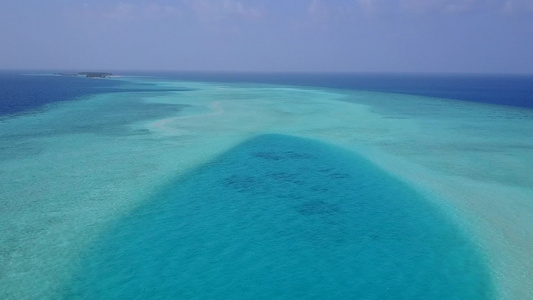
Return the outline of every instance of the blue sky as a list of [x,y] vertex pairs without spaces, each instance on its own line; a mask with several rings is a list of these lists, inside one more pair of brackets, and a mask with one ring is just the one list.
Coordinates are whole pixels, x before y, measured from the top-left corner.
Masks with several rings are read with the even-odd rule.
[[59,69],[112,71],[129,70],[225,71],[406,72],[528,73],[533,73],[533,0],[269,0],[146,0],[128,1],[102,0],[84,1],[62,0],[0,0],[0,69]]

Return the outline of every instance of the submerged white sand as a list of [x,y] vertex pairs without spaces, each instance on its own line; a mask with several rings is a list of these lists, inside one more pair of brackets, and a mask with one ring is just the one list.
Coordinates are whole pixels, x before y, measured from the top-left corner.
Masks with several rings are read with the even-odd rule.
[[[249,138],[262,133],[280,133],[322,140],[362,154],[385,170],[425,193],[455,221],[480,247],[485,255],[501,299],[533,299],[530,292],[533,281],[533,260],[529,257],[533,247],[533,135],[533,112],[528,110],[390,94],[260,85],[236,85],[187,82],[159,82],[161,86],[197,89],[188,92],[100,95],[79,102],[61,103],[41,113],[2,120],[0,137],[10,145],[0,161],[0,195],[3,199],[0,220],[0,298],[55,298],[76,269],[78,260],[93,240],[115,220],[148,199],[167,181],[204,163]],[[73,130],[88,113],[94,119],[114,101],[134,101],[140,98],[147,103],[185,104],[190,106],[174,116],[129,123],[113,134],[103,125],[99,129]]]

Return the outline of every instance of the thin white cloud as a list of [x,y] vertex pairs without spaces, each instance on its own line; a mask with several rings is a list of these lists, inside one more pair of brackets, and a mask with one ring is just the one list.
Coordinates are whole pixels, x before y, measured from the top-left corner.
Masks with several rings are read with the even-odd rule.
[[338,1],[328,0],[313,0],[308,3],[306,9],[307,19],[303,21],[300,25],[306,27],[310,26],[324,30],[330,29],[334,23],[341,23],[347,20],[354,20],[358,18],[357,11],[358,11],[357,4],[352,1],[336,0]]
[[184,3],[190,7],[193,10],[197,17],[204,21],[220,21],[226,19],[233,18],[256,19],[263,15],[262,9],[245,5],[241,2],[234,0],[184,0]]
[[89,19],[94,21],[99,20],[106,20],[122,22],[123,21],[134,21],[138,20],[160,18],[177,16],[181,14],[179,9],[175,7],[167,5],[163,5],[154,2],[150,3],[137,4],[125,3],[119,3],[112,5],[95,5],[88,3],[84,4],[83,7],[71,7],[66,10],[66,14],[72,17]]
[[332,11],[333,6],[326,3],[322,0],[312,0],[307,7],[307,13],[311,18],[312,20],[322,22],[322,21],[326,21],[331,17],[335,15],[336,15],[336,13]]
[[472,0],[400,0],[399,4],[402,9],[407,12],[412,13],[444,13],[446,14],[463,13],[471,11],[478,7],[476,3],[480,1]]
[[[368,16],[396,14],[411,13],[421,14],[432,13],[438,13],[449,14],[469,12],[479,7],[478,3],[483,0],[356,0],[351,3],[352,12],[357,11]],[[310,15],[320,17],[325,15],[330,16],[334,13],[342,13],[349,7],[343,7],[343,11],[334,8],[339,5],[333,1],[312,0],[307,8]]]
[[[368,15],[399,13],[420,14],[458,14],[483,11],[488,12],[502,12],[506,14],[529,13],[533,13],[533,0],[356,0],[353,2],[358,8],[358,9]],[[324,6],[323,2],[321,5]]]
[[373,14],[377,13],[387,6],[391,4],[380,0],[356,0],[356,2],[358,6],[364,13],[369,14]]
[[517,13],[529,13],[533,12],[533,0],[505,0],[503,4],[501,6],[501,12],[504,14],[509,15]]
[[313,16],[315,16],[323,14],[325,10],[321,0],[314,0],[308,5],[307,9],[307,13]]

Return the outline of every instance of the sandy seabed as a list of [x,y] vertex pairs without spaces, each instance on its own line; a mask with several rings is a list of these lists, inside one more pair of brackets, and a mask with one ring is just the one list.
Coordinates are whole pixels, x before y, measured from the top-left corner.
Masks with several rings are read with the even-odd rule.
[[[157,81],[161,88],[186,88],[190,91],[101,94],[78,101],[52,105],[43,112],[4,119],[0,128],[0,182],[1,209],[0,228],[0,298],[8,299],[58,298],[64,284],[79,266],[79,259],[94,240],[113,222],[151,197],[162,184],[207,162],[242,142],[257,135],[274,133],[314,139],[333,144],[362,155],[383,169],[426,195],[454,221],[480,248],[486,259],[499,299],[533,299],[530,292],[533,285],[533,261],[530,256],[533,246],[533,116],[531,110],[405,95],[266,85],[213,84],[194,82]],[[141,78],[123,79],[135,82],[146,80]]]

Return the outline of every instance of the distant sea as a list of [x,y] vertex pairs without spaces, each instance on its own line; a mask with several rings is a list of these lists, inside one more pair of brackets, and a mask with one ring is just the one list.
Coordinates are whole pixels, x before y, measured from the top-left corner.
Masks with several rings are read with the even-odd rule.
[[496,75],[468,74],[378,74],[372,74],[306,73],[273,73],[269,74],[253,73],[248,74],[242,73],[159,73],[154,76],[188,80],[242,83],[261,83],[318,87],[352,90],[359,90],[416,95],[483,103],[531,108],[533,107],[533,75]]
[[6,72],[0,73],[0,294],[1,299],[375,299],[533,299],[530,293],[533,264],[530,258],[533,241],[533,76],[506,75],[327,74],[139,73],[103,79]]
[[[126,74],[134,76],[146,76],[178,80],[213,82],[242,83],[259,83],[319,87],[338,89],[375,91],[380,92],[408,94],[509,106],[533,108],[533,75],[493,75],[407,74],[347,74],[265,73],[154,73],[147,72]],[[12,71],[0,72],[0,114],[4,115],[24,112],[39,108],[49,103],[72,100],[85,95],[106,92],[126,92],[121,86],[122,82],[113,80],[88,80],[82,77],[58,76],[34,76]],[[137,85],[137,91],[143,88]]]
[[130,91],[143,92],[143,85],[139,85],[134,88],[128,88],[123,82],[109,79],[102,79],[88,78],[80,76],[62,76],[51,73],[24,73],[12,71],[0,71],[0,115],[7,115],[18,114],[43,108],[48,104],[65,101],[73,101],[84,96],[102,93],[125,92]]

